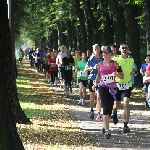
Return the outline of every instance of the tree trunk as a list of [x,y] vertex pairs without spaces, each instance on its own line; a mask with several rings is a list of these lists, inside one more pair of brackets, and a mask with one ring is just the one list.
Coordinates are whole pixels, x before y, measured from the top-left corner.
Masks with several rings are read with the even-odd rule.
[[117,46],[119,47],[120,43],[126,40],[126,27],[124,13],[123,11],[124,9],[122,5],[118,3],[119,2],[115,0],[111,0],[110,2],[109,0],[109,7],[112,13],[111,16],[112,14],[114,25],[114,30],[115,38],[114,42],[115,41]]
[[57,29],[53,29],[53,47],[56,51],[58,48],[58,30]]
[[93,34],[92,30],[91,25],[88,19],[87,20],[87,34],[88,38],[87,43],[88,46],[87,47],[88,51],[89,49],[91,53],[93,49],[92,50],[93,43],[94,45],[93,40]]
[[104,34],[104,39],[105,45],[108,45],[109,47],[109,45],[114,43],[114,32],[113,23],[113,19],[109,17],[111,16],[107,13],[106,15],[106,19],[104,28],[104,32],[103,36]]
[[80,30],[82,45],[80,51],[82,51],[86,52],[87,48],[87,33],[85,24],[86,20],[85,22],[85,16],[84,12],[80,7],[80,1],[79,0],[75,0],[76,8],[76,14],[78,15],[80,24]]
[[80,26],[78,26],[77,29],[77,50],[80,50],[81,52],[82,46],[82,41],[81,37]]
[[[85,8],[85,12],[87,13],[86,15],[89,20],[90,23],[92,28],[93,36],[93,44],[97,44],[101,45],[102,30],[99,29],[101,24],[101,21],[98,20],[100,19],[101,17],[99,12],[96,18],[93,13],[94,11],[98,11],[97,8],[96,4],[97,5],[98,5],[97,2],[97,0],[93,1],[93,2],[89,0],[85,0],[83,1]],[[92,10],[93,6],[91,6],[91,2],[92,3],[95,5],[94,10]]]
[[15,73],[14,67],[12,67],[14,64],[14,60],[12,56],[13,51],[12,46],[11,39],[11,35],[9,26],[8,15],[7,1],[5,0],[1,0],[0,3],[1,8],[0,19],[0,42],[0,72],[1,70],[0,77],[0,125],[0,149],[3,150],[24,150],[24,148],[17,132],[17,130],[14,118],[12,111],[12,106],[14,102],[14,98],[13,94],[15,88],[16,90],[16,84],[14,88],[15,78],[14,71]]
[[61,22],[61,29],[59,33],[60,33],[60,41],[61,45],[65,45],[66,47],[67,40],[66,33],[65,35],[66,29],[66,24],[63,23],[65,22]]
[[143,10],[145,14],[145,18],[146,28],[146,35],[147,49],[147,53],[150,54],[150,0],[143,0]]
[[72,32],[73,46],[72,48],[75,48],[76,51],[77,47],[77,30],[75,26],[76,21],[74,19],[72,22],[72,28],[73,28]]
[[[125,8],[125,19],[127,20],[125,20],[127,28],[127,40],[129,44],[129,49],[132,53],[132,55],[135,61],[135,63],[139,69],[141,67],[141,63],[140,46],[140,35],[138,23],[136,18],[138,15],[138,10],[137,6],[136,6],[132,4],[127,4]],[[140,75],[139,75],[135,77],[135,84],[136,86],[140,86],[144,85],[142,83],[142,79]]]
[[69,47],[70,48],[68,49],[73,48],[73,44],[72,40],[73,42],[72,35],[72,27],[71,20],[67,20],[66,22],[67,32],[67,38]]

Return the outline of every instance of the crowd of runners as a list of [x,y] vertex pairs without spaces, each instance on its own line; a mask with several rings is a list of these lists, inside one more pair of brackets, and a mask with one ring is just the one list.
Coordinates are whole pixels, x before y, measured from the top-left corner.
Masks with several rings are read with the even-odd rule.
[[[79,99],[78,104],[83,106],[85,105],[86,91],[88,87],[90,94],[90,119],[94,119],[94,107],[95,96],[97,101],[96,108],[98,113],[96,117],[96,121],[103,121],[103,128],[100,130],[107,140],[111,135],[110,131],[109,126],[110,119],[112,119],[114,124],[118,123],[117,109],[122,100],[124,106],[123,121],[123,132],[126,133],[131,131],[128,125],[130,114],[130,100],[131,92],[133,88],[134,84],[134,77],[138,74],[138,70],[130,51],[127,42],[122,42],[119,46],[119,55],[117,52],[117,45],[113,44],[109,46],[105,46],[99,47],[99,44],[94,44],[92,52],[88,51],[84,52],[77,51],[73,49],[71,50],[67,50],[66,46],[62,45],[60,51],[57,51],[50,48],[43,50],[38,48],[34,51],[30,50],[28,54],[29,56],[29,65],[34,69],[36,73],[41,72],[43,73],[44,79],[42,80],[49,82],[50,86],[55,86],[60,83],[61,88],[64,88],[66,98],[69,98],[69,93],[72,93],[72,88],[75,87],[79,88]],[[145,63],[143,63],[140,69],[140,72],[143,77],[144,88],[146,92],[146,108],[150,108],[150,101],[149,103],[150,95],[150,90],[149,86],[150,78],[150,64],[149,66],[150,59],[150,55],[147,55],[145,59]],[[18,55],[21,68],[22,66],[22,60],[24,56],[23,50],[20,48]]]

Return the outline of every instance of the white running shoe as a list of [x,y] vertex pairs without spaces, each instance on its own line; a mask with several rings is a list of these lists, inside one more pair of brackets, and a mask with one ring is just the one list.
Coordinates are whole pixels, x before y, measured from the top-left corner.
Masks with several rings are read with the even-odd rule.
[[82,104],[82,100],[80,99],[78,103],[78,105],[81,105]]

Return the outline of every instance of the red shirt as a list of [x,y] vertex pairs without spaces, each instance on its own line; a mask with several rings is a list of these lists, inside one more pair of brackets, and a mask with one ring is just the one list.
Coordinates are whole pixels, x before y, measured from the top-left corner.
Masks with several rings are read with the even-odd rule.
[[[50,71],[57,71],[57,65],[53,65],[51,64],[49,70]],[[52,58],[52,56],[49,60],[48,58],[48,63],[52,63],[56,63],[56,58]]]
[[146,70],[150,72],[150,64],[148,64],[148,67],[147,65]]

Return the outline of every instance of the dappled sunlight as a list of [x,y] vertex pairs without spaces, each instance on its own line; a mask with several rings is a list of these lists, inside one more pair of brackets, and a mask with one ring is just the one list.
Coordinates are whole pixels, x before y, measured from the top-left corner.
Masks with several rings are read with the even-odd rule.
[[57,92],[48,85],[43,82],[43,78],[42,74],[37,74],[32,70],[27,67],[23,67],[18,69],[19,75],[16,81],[17,83],[17,90],[21,106],[27,116],[31,120],[33,124],[29,125],[17,124],[18,132],[24,145],[27,150],[31,150],[35,149],[42,150],[57,149],[62,147],[68,149],[85,149],[89,150],[95,149],[90,141],[86,138],[85,133],[82,132],[80,128],[76,126],[71,117],[67,112],[69,105],[63,103],[63,97],[57,94]]

